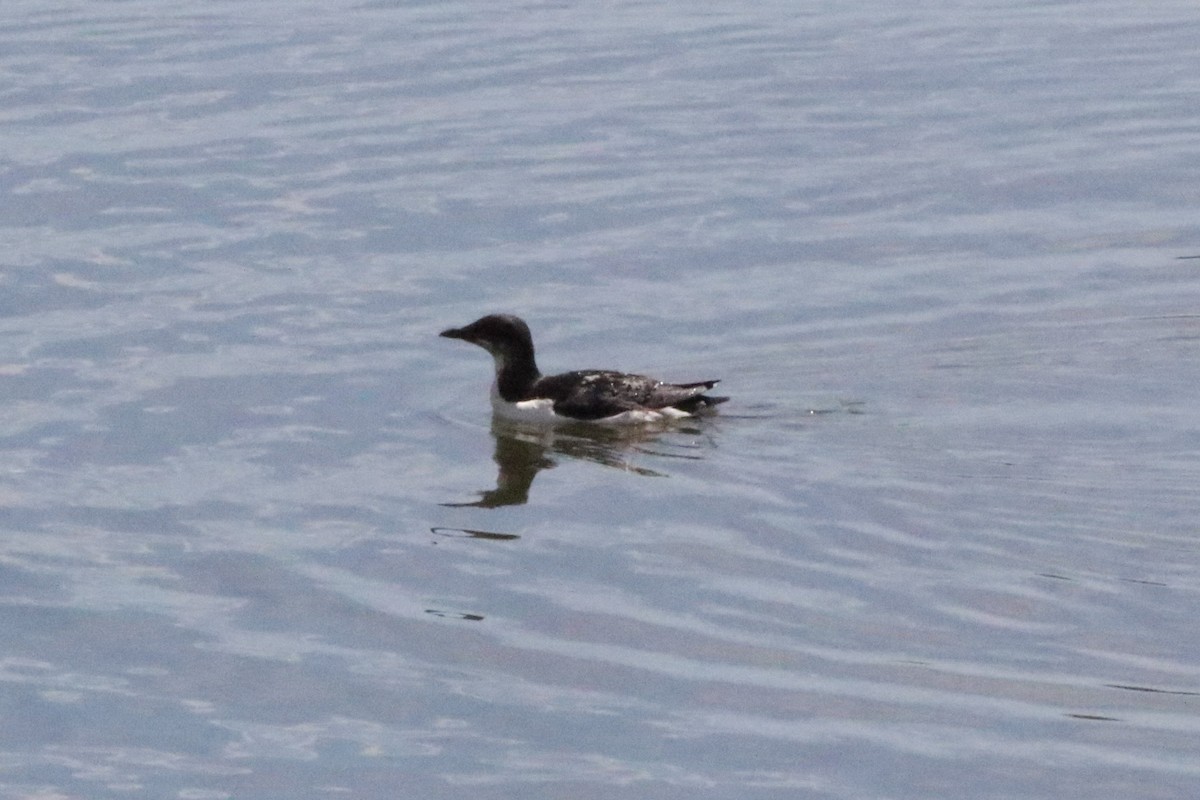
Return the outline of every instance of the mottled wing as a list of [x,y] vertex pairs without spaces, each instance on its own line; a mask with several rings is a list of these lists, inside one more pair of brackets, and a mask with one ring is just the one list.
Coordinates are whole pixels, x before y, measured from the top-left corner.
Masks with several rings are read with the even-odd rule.
[[630,376],[608,371],[577,371],[542,378],[534,387],[536,394],[554,400],[554,411],[561,415],[582,420],[600,419],[643,407],[639,400],[649,397],[654,382],[641,376]]
[[659,409],[694,400],[714,385],[716,380],[685,384],[669,384],[644,376],[608,371],[578,371],[541,379],[535,387],[538,395],[552,398],[556,413],[582,420],[595,420],[638,409]]

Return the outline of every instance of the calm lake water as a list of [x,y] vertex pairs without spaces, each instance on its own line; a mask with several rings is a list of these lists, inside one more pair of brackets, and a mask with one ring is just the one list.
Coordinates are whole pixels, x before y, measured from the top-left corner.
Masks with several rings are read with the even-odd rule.
[[[1193,798],[1200,783],[1200,258],[1200,84],[1200,10],[1191,2],[678,3],[38,2],[7,2],[0,23],[0,798],[760,798]],[[723,415],[663,431],[547,433],[492,424],[487,399],[491,359],[436,332],[498,310],[529,320],[546,370],[612,366],[682,380],[722,378]]]

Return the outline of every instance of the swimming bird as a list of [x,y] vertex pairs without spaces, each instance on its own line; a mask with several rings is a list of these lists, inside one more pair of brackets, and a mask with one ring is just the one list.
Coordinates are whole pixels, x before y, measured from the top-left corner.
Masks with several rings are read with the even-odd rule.
[[669,383],[645,376],[606,370],[580,370],[549,376],[543,376],[537,367],[530,328],[521,318],[507,314],[491,314],[483,317],[462,328],[452,328],[441,332],[439,336],[463,340],[482,347],[494,357],[496,373],[490,396],[495,414],[505,418],[531,422],[584,421],[611,423],[640,423],[695,416],[730,398],[705,395],[719,381],[709,380],[679,384]]

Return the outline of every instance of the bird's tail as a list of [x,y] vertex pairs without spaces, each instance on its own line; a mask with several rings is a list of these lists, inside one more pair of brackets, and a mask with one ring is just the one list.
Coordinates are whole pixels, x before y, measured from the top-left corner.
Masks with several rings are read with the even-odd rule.
[[719,396],[700,395],[675,404],[673,407],[689,414],[693,414],[704,413],[707,409],[728,401],[730,398],[726,396]]

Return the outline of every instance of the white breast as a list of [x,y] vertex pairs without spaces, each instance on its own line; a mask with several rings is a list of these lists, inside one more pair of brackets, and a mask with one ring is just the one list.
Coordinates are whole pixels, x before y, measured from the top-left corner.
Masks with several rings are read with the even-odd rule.
[[499,394],[497,385],[493,383],[490,394],[491,404],[496,415],[511,421],[531,423],[548,423],[562,420],[553,412],[553,401],[546,399],[536,399],[511,403],[503,399]]

